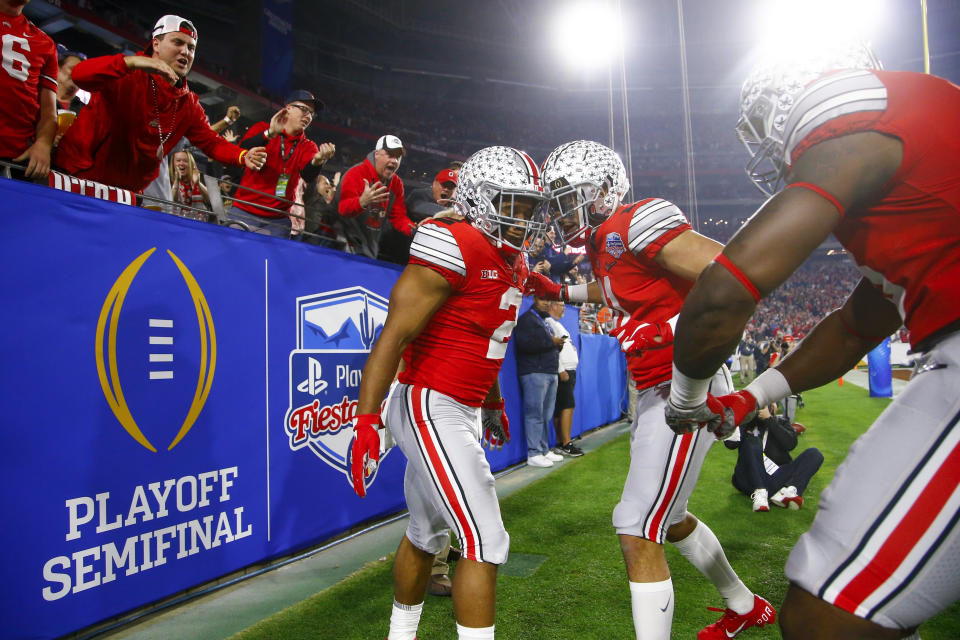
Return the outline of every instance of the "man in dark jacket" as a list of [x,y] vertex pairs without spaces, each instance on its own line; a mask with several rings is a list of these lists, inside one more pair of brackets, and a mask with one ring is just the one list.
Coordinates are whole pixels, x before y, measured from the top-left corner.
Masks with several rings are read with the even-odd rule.
[[519,317],[513,338],[516,348],[517,369],[524,402],[524,426],[528,449],[528,466],[549,467],[555,462],[562,460],[561,456],[550,451],[548,436],[548,425],[554,409],[558,381],[559,353],[565,338],[554,336],[545,320],[549,315],[550,301],[535,296],[533,307]]
[[789,453],[798,443],[797,431],[787,419],[781,416],[772,416],[769,410],[762,408],[752,422],[741,426],[738,439],[736,433],[724,442],[728,449],[738,449],[738,457],[732,480],[733,486],[753,499],[753,511],[769,511],[769,502],[783,508],[798,509],[804,504],[802,496],[810,479],[819,469],[823,461],[823,454],[815,447],[805,449],[794,460]]

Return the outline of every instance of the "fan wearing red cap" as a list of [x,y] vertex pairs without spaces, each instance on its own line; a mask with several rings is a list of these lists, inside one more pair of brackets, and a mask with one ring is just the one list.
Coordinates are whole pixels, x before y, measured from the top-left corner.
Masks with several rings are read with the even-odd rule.
[[0,159],[26,163],[25,173],[13,172],[18,177],[24,174],[27,178],[46,177],[50,168],[52,144],[57,131],[56,98],[58,70],[56,48],[51,38],[22,15],[24,1],[0,0],[0,39],[3,43],[3,70],[0,74],[0,135]]
[[210,127],[197,95],[188,89],[186,78],[194,63],[198,34],[192,22],[177,15],[165,15],[158,20],[153,30],[153,36],[144,52],[131,56],[119,54],[94,58],[80,62],[73,68],[72,77],[76,85],[92,94],[90,101],[61,140],[55,159],[55,166],[79,177],[140,192],[157,177],[161,161],[184,136],[213,159],[226,165],[243,165],[252,169],[260,168],[265,160],[263,148],[247,150],[222,140]]

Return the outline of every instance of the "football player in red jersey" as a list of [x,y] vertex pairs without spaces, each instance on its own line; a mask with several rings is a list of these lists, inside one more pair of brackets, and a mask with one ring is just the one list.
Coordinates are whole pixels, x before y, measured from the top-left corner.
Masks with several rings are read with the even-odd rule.
[[[667,418],[673,428],[684,432],[704,424],[722,436],[753,415],[755,408],[831,381],[846,372],[882,340],[905,323],[918,364],[913,379],[856,444],[823,493],[816,519],[791,552],[785,570],[791,584],[782,609],[781,626],[785,638],[901,638],[960,597],[960,576],[954,567],[960,551],[960,426],[960,334],[960,224],[960,88],[940,78],[919,73],[883,71],[865,45],[818,49],[817,56],[763,62],[745,81],[741,94],[738,134],[751,152],[747,175],[766,193],[772,195],[703,273],[688,296],[679,319],[674,355],[675,372]],[[864,275],[841,308],[827,315],[790,355],[738,393],[714,399],[705,388],[709,375],[732,352],[758,300],[778,287],[832,232],[850,253]],[[777,238],[777,251],[770,251],[770,238]]]
[[508,558],[509,538],[501,519],[494,480],[480,444],[482,428],[484,441],[495,447],[510,438],[497,378],[519,310],[527,273],[524,249],[546,229],[542,219],[542,191],[537,166],[525,153],[498,145],[477,151],[460,169],[454,208],[466,218],[431,219],[420,225],[412,241],[409,262],[391,292],[387,321],[364,367],[350,457],[355,491],[364,496],[366,464],[379,457],[380,407],[402,356],[405,367],[384,406],[385,421],[408,461],[403,485],[411,520],[397,551],[394,567],[394,601],[389,640],[414,639],[434,556],[447,542],[450,528],[457,534],[462,554],[454,577],[453,604],[460,638],[494,638],[496,568]]
[[[624,205],[620,204],[629,186],[622,162],[614,151],[596,142],[580,140],[561,145],[545,160],[542,171],[550,215],[557,225],[557,236],[572,245],[585,245],[596,279],[588,284],[560,287],[534,273],[528,282],[530,291],[569,301],[601,302],[614,311],[616,326],[612,333],[620,342],[639,394],[635,421],[632,426],[630,467],[622,498],[613,513],[630,584],[634,624],[637,639],[670,639],[674,604],[672,583],[663,545],[668,540],[715,585],[727,604],[722,619],[699,632],[698,638],[729,638],[749,627],[773,622],[775,613],[767,601],[753,594],[737,577],[711,529],[685,510],[713,438],[695,434],[675,435],[664,424],[663,411],[670,384],[672,352],[672,324],[696,276],[721,251],[721,245],[694,232],[677,206],[655,197]],[[713,390],[724,394],[732,389],[729,372],[717,365]]]
[[56,47],[52,39],[21,14],[29,0],[0,0],[0,32],[2,67],[0,71],[0,92],[5,97],[0,102],[0,159],[26,163],[24,174],[27,178],[46,178],[50,170],[52,144],[57,131],[57,106],[56,101],[58,68]]

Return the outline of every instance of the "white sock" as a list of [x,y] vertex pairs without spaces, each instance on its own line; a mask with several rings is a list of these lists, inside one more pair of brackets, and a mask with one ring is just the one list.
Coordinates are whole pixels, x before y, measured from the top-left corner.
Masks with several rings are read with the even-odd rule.
[[669,640],[671,636],[672,620],[674,605],[672,578],[664,581],[648,583],[629,582],[631,593],[632,613],[637,640]]
[[742,582],[730,565],[717,538],[710,528],[704,522],[698,522],[696,528],[685,538],[673,544],[687,560],[711,581],[725,601],[727,607],[740,614],[748,613],[754,607],[754,595]]
[[494,633],[495,625],[483,628],[464,627],[457,623],[458,640],[493,640],[495,636]]
[[415,605],[407,605],[401,604],[394,600],[392,610],[388,640],[415,640],[419,622],[422,613],[423,603]]

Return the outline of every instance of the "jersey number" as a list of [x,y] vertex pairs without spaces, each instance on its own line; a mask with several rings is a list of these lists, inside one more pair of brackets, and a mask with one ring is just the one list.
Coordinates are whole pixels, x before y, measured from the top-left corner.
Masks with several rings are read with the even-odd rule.
[[511,319],[504,321],[493,333],[489,341],[486,357],[490,359],[501,360],[505,357],[509,337],[516,323],[519,309],[522,299],[522,294],[520,290],[510,286],[502,295],[499,306],[500,310],[513,310]]
[[2,40],[2,67],[10,76],[21,81],[27,81],[29,74],[30,63],[27,57],[20,52],[14,49],[14,44],[18,45],[24,50],[28,52],[30,51],[29,43],[26,39],[9,34],[4,34]]

